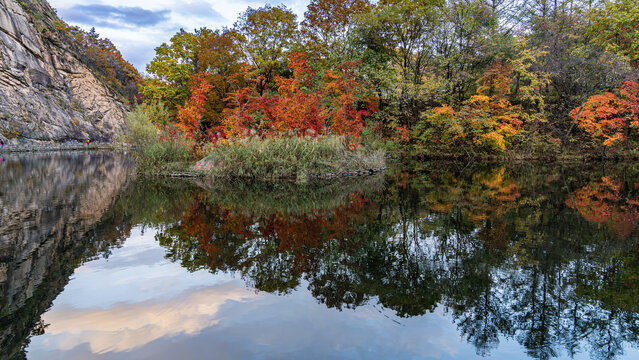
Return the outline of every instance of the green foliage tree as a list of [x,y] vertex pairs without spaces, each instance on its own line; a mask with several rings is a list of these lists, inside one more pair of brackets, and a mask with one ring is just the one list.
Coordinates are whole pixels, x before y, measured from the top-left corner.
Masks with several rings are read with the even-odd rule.
[[266,5],[256,9],[250,7],[240,15],[234,26],[234,30],[243,37],[242,47],[249,62],[255,67],[261,79],[258,89],[261,96],[275,76],[285,71],[288,55],[299,43],[297,17],[290,9],[283,5],[277,6]]
[[184,103],[187,99],[189,95],[188,84],[190,77],[196,70],[198,66],[198,58],[197,54],[198,38],[201,35],[210,33],[210,30],[203,28],[193,33],[188,32],[182,29],[171,38],[170,43],[164,43],[155,49],[156,55],[152,61],[147,65],[147,72],[153,76],[148,80],[146,85],[141,88],[141,93],[146,97],[151,99],[164,101],[171,110],[175,109],[179,105]]
[[355,22],[356,17],[371,11],[371,5],[369,0],[312,0],[309,4],[300,28],[304,41],[304,46],[310,54],[318,60],[323,61],[330,61],[333,65],[339,62],[344,56],[348,36]]
[[593,37],[593,41],[602,46],[608,51],[614,52],[632,64],[635,68],[639,67],[639,2],[631,0],[611,0],[598,7],[594,8],[587,14],[591,22],[588,32]]
[[446,96],[445,102],[459,105],[474,93],[474,88],[477,77],[490,62],[499,48],[496,43],[491,40],[501,38],[497,28],[497,19],[495,13],[481,1],[449,0],[446,4],[442,26],[438,26],[433,42],[436,58],[436,64],[435,71],[444,82]]

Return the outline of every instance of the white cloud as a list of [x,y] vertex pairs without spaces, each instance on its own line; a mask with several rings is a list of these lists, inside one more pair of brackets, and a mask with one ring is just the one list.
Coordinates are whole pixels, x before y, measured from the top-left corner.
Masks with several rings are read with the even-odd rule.
[[[100,36],[109,38],[118,48],[126,59],[135,65],[140,71],[144,71],[146,64],[153,58],[155,47],[170,40],[171,36],[181,28],[191,31],[199,27],[218,28],[232,26],[238,15],[249,7],[259,7],[269,2],[252,0],[220,1],[211,0],[203,1],[145,0],[133,2],[121,0],[50,0],[51,5],[58,10],[58,15],[69,24],[88,30],[94,27]],[[270,1],[274,6],[282,3],[295,11],[301,19],[309,0]]]

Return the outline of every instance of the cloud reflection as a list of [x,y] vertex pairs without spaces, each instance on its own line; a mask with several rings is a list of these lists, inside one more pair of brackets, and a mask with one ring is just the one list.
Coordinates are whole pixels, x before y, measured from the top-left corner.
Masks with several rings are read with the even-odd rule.
[[149,301],[131,304],[121,303],[110,309],[93,308],[89,309],[80,309],[69,307],[57,307],[44,315],[43,319],[49,326],[47,330],[49,346],[65,351],[72,349],[82,344],[88,344],[93,354],[101,354],[112,351],[118,352],[131,350],[163,337],[185,334],[191,335],[218,323],[219,319],[217,315],[221,307],[227,302],[245,302],[260,296],[233,282],[205,288],[201,288],[163,302]]

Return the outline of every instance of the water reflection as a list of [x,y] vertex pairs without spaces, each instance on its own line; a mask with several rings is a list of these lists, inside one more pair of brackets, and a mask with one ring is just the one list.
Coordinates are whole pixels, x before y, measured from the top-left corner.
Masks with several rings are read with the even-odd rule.
[[[213,283],[201,274],[198,279],[180,279],[184,274],[179,270],[179,265],[163,262],[161,257],[153,256],[158,248],[148,246],[153,243],[152,233],[141,234],[139,229],[133,229],[125,247],[116,251],[109,262],[99,261],[83,267],[76,277],[80,283],[69,284],[54,303],[54,309],[43,316],[42,321],[47,324],[47,346],[36,343],[29,351],[35,355],[39,354],[40,348],[55,349],[59,355],[43,354],[42,358],[68,357],[65,352],[71,353],[77,348],[88,347],[88,354],[122,353],[143,347],[158,339],[175,337],[182,334],[193,335],[218,323],[217,317],[221,307],[228,302],[244,302],[260,296],[233,281],[220,281]],[[118,279],[108,279],[117,268]],[[98,284],[90,283],[85,279],[102,280]],[[110,285],[105,290],[104,283]]]
[[[40,321],[40,316],[63,289],[74,269],[83,261],[89,260],[99,253],[108,254],[109,248],[126,239],[126,233],[121,230],[121,217],[108,211],[127,180],[128,160],[121,154],[96,153],[91,160],[83,151],[70,153],[5,155],[0,172],[0,358],[19,357],[30,333],[39,334],[45,332],[45,324]],[[104,232],[95,232],[100,220],[104,223]]]
[[[470,357],[474,354],[502,358],[592,357],[597,359],[620,358],[639,343],[639,240],[637,235],[639,172],[630,166],[587,168],[583,166],[470,166],[463,164],[430,164],[404,167],[385,176],[307,185],[220,184],[216,182],[146,181],[127,182],[123,159],[92,157],[102,168],[80,163],[81,171],[63,161],[47,169],[59,180],[56,188],[32,190],[37,166],[3,164],[14,169],[2,175],[3,206],[13,204],[0,226],[4,279],[27,273],[28,286],[14,280],[1,282],[3,294],[0,322],[4,354],[24,356],[25,339],[32,333],[31,357],[119,357],[123,352],[142,357],[173,354],[166,342],[194,356],[208,353],[203,348],[215,345],[226,357],[282,357],[312,353],[327,357]],[[40,271],[15,270],[25,266],[23,238],[45,259]],[[318,344],[311,350],[264,334],[287,333],[300,344]],[[331,336],[305,333],[304,318],[313,320],[307,325]],[[39,220],[38,233],[27,225]],[[57,295],[53,308],[40,316]],[[75,267],[74,281],[66,285]],[[99,201],[87,201],[86,196],[95,196]],[[456,343],[460,335],[467,345]]]
[[[586,351],[594,358],[611,358],[624,353],[623,347],[637,343],[639,319],[636,312],[638,278],[635,186],[628,174],[618,174],[619,178],[570,169],[493,168],[457,171],[448,168],[397,174],[380,190],[352,192],[338,204],[297,213],[284,212],[275,204],[248,205],[219,198],[219,194],[228,194],[228,190],[219,188],[209,193],[198,193],[177,222],[160,232],[156,237],[168,250],[167,256],[190,269],[208,268],[211,272],[232,271],[239,273],[250,286],[265,292],[288,293],[304,282],[313,296],[326,306],[341,309],[376,303],[402,317],[421,316],[441,306],[451,315],[461,335],[476,348],[477,354],[488,355],[499,346],[500,338],[517,340],[530,357],[544,359],[566,354],[570,356]],[[251,196],[259,198],[271,189],[250,189]]]

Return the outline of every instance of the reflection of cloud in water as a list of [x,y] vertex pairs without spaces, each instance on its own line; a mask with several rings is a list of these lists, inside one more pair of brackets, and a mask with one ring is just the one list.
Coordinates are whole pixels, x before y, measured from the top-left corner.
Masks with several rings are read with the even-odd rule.
[[50,325],[47,330],[49,345],[53,345],[60,350],[69,350],[86,342],[93,353],[103,353],[111,351],[127,351],[149,343],[162,337],[183,334],[195,334],[206,328],[216,324],[219,320],[217,314],[221,306],[230,301],[245,301],[258,295],[235,284],[229,283],[199,289],[164,302],[148,301],[132,304],[120,304],[110,309],[77,309],[69,307],[58,307],[44,315],[44,321]]

